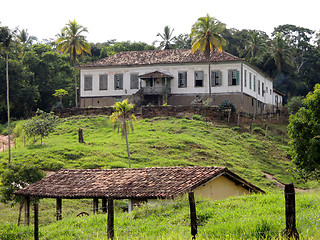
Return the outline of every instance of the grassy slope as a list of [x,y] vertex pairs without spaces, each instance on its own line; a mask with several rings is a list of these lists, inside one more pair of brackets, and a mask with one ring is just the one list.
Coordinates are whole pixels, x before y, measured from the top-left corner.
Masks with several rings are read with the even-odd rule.
[[[129,134],[129,141],[133,167],[176,166],[224,166],[265,190],[269,191],[275,189],[272,181],[265,178],[264,173],[271,174],[282,183],[294,182],[301,186],[310,186],[314,183],[303,184],[296,182],[290,174],[293,166],[287,157],[287,146],[279,141],[279,135],[264,136],[250,133],[237,128],[191,119],[156,118],[141,120],[135,123],[135,132]],[[112,125],[107,117],[79,117],[63,119],[54,132],[47,137],[44,145],[33,144],[31,138],[24,148],[22,135],[17,140],[17,148],[12,150],[12,162],[29,162],[39,165],[42,169],[51,170],[65,168],[106,168],[127,167],[128,163],[125,146],[125,142],[117,132],[112,130]],[[84,139],[87,144],[78,144],[77,139],[77,131],[79,127],[84,128]],[[7,153],[0,153],[0,171],[7,162]]]

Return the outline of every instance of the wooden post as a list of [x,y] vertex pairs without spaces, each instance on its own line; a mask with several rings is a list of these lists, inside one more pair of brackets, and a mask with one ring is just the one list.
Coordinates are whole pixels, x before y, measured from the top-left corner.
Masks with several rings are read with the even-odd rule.
[[268,134],[268,124],[266,124],[265,129],[265,136],[269,135]]
[[102,199],[102,211],[103,213],[107,213],[107,200],[104,196]]
[[57,198],[56,201],[56,220],[58,221],[62,220],[62,198]]
[[39,240],[39,229],[38,214],[38,203],[34,203],[34,240]]
[[79,143],[84,143],[83,136],[83,130],[80,128],[79,127],[78,134]]
[[193,236],[192,239],[196,239],[197,229],[196,212],[196,208],[195,203],[194,194],[195,193],[191,192],[188,194],[189,200],[190,210],[191,226],[191,235]]
[[107,229],[107,238],[113,240],[114,238],[114,212],[113,199],[109,198],[108,199],[108,212]]
[[96,196],[94,199],[93,197],[93,214],[99,213],[98,212],[98,204],[99,200]]
[[30,222],[30,198],[31,197],[27,196],[24,198],[25,208],[25,216],[24,221],[25,225],[29,226]]
[[295,239],[299,239],[299,234],[296,229],[296,224],[295,205],[295,192],[293,183],[291,183],[285,185],[285,201],[286,207],[285,205],[286,223],[286,228],[284,231],[286,236],[290,239],[294,238]]

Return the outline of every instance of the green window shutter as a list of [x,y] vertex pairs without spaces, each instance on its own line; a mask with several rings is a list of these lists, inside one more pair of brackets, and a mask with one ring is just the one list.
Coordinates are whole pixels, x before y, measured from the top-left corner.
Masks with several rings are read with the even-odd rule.
[[218,71],[219,79],[218,77],[219,81],[219,86],[223,85],[222,84],[222,72],[220,71]]
[[231,86],[232,84],[232,70],[228,70],[228,86]]
[[239,71],[236,71],[236,85],[239,85],[240,76],[239,75]]

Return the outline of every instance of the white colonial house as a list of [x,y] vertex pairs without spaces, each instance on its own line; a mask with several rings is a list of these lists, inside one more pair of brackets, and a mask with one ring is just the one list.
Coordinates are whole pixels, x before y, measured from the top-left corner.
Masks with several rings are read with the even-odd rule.
[[[81,107],[100,107],[113,105],[117,101],[127,98],[133,103],[145,105],[150,104],[161,105],[165,102],[170,105],[191,105],[199,99],[205,101],[209,96],[208,63],[203,53],[182,49],[171,49],[169,50],[134,51],[122,52],[114,55],[79,67],[80,71],[80,101]],[[237,110],[250,113],[261,113],[265,111],[274,112],[282,101],[283,95],[273,89],[273,80],[259,69],[253,66],[242,59],[225,52],[216,51],[211,54],[210,64],[211,78],[211,96],[214,105],[219,105],[224,99],[228,99],[236,106]]]

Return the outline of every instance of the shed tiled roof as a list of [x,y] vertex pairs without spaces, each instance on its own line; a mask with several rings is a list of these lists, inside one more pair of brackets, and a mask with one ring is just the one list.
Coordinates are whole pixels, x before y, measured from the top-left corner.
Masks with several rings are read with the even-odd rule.
[[256,192],[263,192],[262,190],[246,181],[230,171],[226,168],[220,167],[163,167],[165,168],[155,167],[157,168],[123,169],[95,170],[91,169],[81,170],[62,170],[54,174],[24,188],[14,193],[17,195],[48,198],[82,198],[105,197],[117,199],[134,198],[173,198],[177,196],[191,191],[212,179],[223,174],[251,191]]
[[[166,50],[159,50],[137,51],[131,51],[121,52],[109,57],[101,59],[97,61],[91,63],[85,64],[80,66],[80,68],[101,67],[133,66],[138,66],[160,64],[170,64],[193,63],[206,63],[207,61],[204,54],[198,51],[194,53],[189,49],[170,49]],[[235,56],[224,51],[220,52],[216,49],[215,51],[211,53],[211,62],[225,62],[240,61],[244,59]]]

